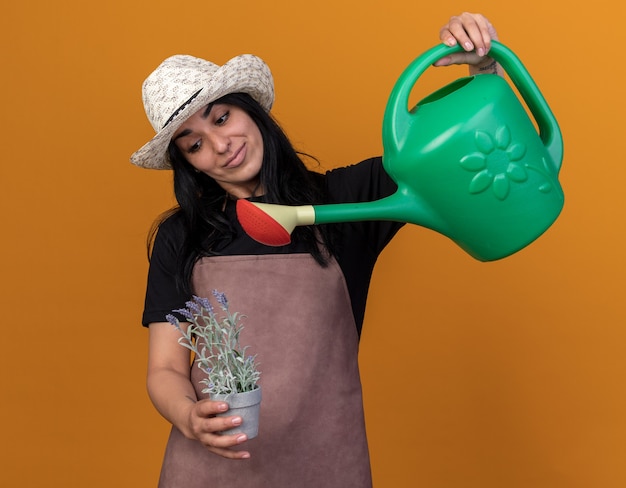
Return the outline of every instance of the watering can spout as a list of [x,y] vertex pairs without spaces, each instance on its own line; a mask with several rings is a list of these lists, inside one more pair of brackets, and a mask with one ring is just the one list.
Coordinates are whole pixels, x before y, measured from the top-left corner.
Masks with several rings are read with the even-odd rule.
[[237,216],[245,232],[254,239],[264,244],[274,246],[286,245],[291,241],[290,235],[297,226],[336,223],[354,221],[382,220],[412,223],[441,232],[445,232],[445,226],[425,204],[421,203],[419,198],[411,193],[408,188],[399,188],[394,194],[379,200],[367,202],[293,206],[252,202],[245,200],[237,200]]
[[333,223],[351,221],[362,221],[371,220],[392,221],[415,224],[441,232],[445,231],[443,223],[438,220],[436,216],[420,197],[412,193],[408,187],[399,186],[397,191],[389,196],[375,201],[354,203],[347,203],[315,206],[315,223]]

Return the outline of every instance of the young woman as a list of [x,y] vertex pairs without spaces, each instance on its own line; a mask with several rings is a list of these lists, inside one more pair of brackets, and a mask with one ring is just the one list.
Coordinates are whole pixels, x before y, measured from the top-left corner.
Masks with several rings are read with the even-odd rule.
[[[159,222],[152,250],[143,322],[149,329],[148,391],[156,409],[173,425],[160,478],[161,487],[294,487],[371,487],[371,480],[357,359],[358,342],[371,274],[378,255],[403,224],[392,222],[361,222],[297,228],[288,246],[268,247],[251,240],[240,227],[235,214],[235,201],[241,198],[282,204],[338,203],[376,200],[395,192],[396,186],[383,170],[379,157],[321,175],[308,169],[269,113],[273,100],[273,80],[266,63],[252,55],[237,56],[222,66],[194,57],[177,55],[167,59],[143,82],[144,106],[157,135],[130,158],[140,167],[174,170],[174,189],[179,206]],[[259,437],[249,440],[243,435],[219,434],[243,422],[239,416],[215,416],[228,410],[227,403],[212,401],[200,392],[201,370],[190,366],[189,352],[177,342],[180,333],[165,320],[166,315],[185,306],[191,295],[208,296],[214,288],[226,294],[233,309],[248,315],[244,342],[251,345],[261,364],[263,397]],[[440,60],[437,65],[469,63],[470,73],[497,72],[498,67],[487,55],[496,31],[483,15],[466,13],[452,17],[439,33],[442,43],[462,45],[465,51]]]

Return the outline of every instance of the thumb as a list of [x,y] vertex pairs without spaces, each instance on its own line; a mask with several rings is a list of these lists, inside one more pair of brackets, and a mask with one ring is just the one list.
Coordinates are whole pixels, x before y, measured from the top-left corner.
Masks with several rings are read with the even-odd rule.
[[209,417],[220,414],[226,412],[229,408],[227,402],[217,401],[213,401],[208,399],[204,399],[199,401],[195,405],[195,412],[197,416],[204,417]]
[[433,66],[445,66],[467,64],[473,65],[478,64],[485,58],[479,56],[474,52],[461,52],[459,53],[454,53],[444,57],[435,62]]

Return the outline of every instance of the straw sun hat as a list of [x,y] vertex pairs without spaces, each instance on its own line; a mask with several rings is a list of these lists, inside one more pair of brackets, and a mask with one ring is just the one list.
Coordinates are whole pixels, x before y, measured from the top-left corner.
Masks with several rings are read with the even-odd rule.
[[147,116],[157,135],[131,156],[131,162],[140,167],[151,169],[171,169],[167,154],[167,148],[172,136],[182,123],[201,108],[227,94],[241,92],[249,94],[268,112],[271,108],[274,98],[273,78],[268,66],[258,57],[249,54],[245,54],[233,58],[221,66],[202,59],[187,55],[177,55],[167,58],[145,80],[142,88],[144,108]]

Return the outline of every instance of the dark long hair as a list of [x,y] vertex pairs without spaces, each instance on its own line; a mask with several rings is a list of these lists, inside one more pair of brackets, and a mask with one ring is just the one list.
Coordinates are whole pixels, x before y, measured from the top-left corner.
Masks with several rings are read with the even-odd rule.
[[[150,249],[160,223],[173,214],[182,219],[184,231],[184,243],[178,254],[176,281],[178,288],[189,293],[193,266],[199,258],[217,254],[216,248],[222,248],[235,237],[235,230],[222,211],[227,192],[205,173],[199,172],[187,161],[174,143],[169,143],[168,154],[173,170],[174,192],[179,206],[167,212],[155,224],[150,234],[148,244]],[[265,193],[262,198],[263,202],[297,205],[323,203],[325,192],[321,175],[308,169],[300,156],[308,156],[296,151],[280,126],[252,97],[244,93],[235,93],[227,95],[212,103],[223,103],[239,107],[247,113],[257,125],[262,136],[264,149],[261,169],[259,174],[261,186]],[[321,266],[327,266],[328,254],[321,249],[332,251],[332,238],[328,226],[318,226],[317,231],[311,226],[296,227],[292,235],[292,241],[301,244]]]

